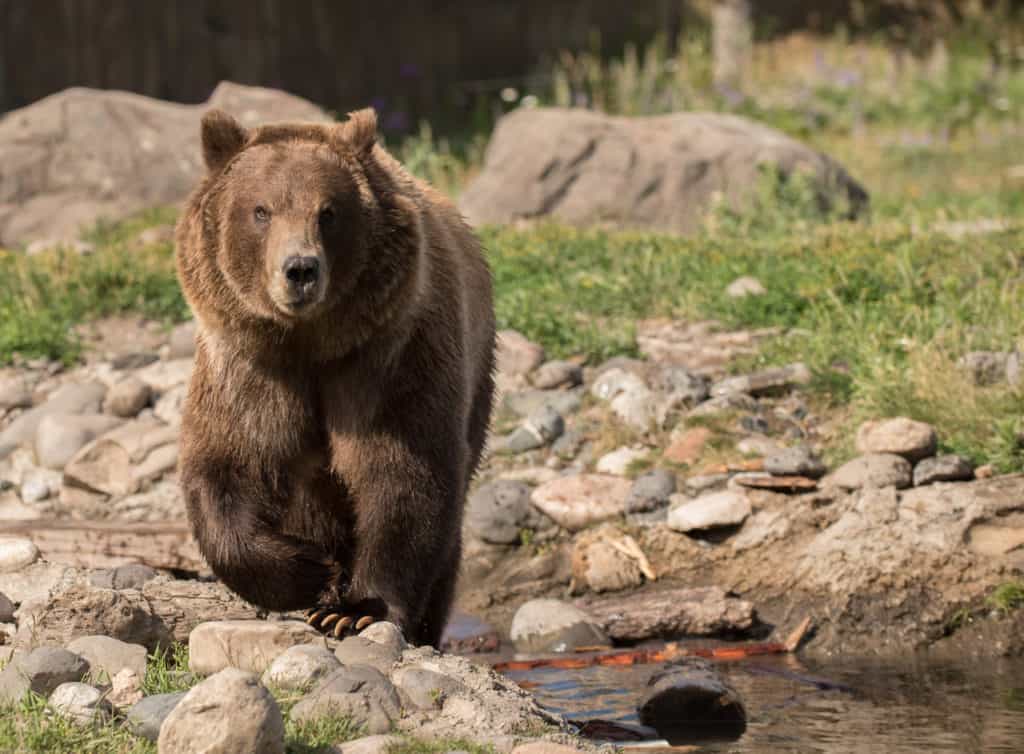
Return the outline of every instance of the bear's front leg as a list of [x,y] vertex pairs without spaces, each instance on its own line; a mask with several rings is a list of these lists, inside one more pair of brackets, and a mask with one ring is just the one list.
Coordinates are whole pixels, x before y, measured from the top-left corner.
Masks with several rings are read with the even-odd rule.
[[190,520],[202,554],[214,572],[226,586],[252,604],[271,610],[284,611],[297,610],[339,599],[347,590],[349,580],[341,564],[315,544],[280,532],[280,515],[285,503],[282,493],[273,489],[261,475],[225,462],[187,458],[182,463],[180,477]]
[[367,430],[331,433],[332,464],[351,494],[355,510],[355,540],[351,584],[343,604],[346,615],[392,621],[413,643],[437,645],[449,610],[461,552],[460,539],[464,485],[461,471],[468,453],[452,413],[439,408],[431,413],[430,401],[392,401]]

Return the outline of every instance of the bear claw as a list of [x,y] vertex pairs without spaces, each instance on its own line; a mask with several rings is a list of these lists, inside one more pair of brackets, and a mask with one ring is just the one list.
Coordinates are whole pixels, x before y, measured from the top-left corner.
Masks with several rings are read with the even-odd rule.
[[357,633],[376,621],[374,617],[367,615],[357,618],[327,609],[321,608],[307,611],[306,623],[323,632],[332,634],[336,638],[341,638],[351,627]]

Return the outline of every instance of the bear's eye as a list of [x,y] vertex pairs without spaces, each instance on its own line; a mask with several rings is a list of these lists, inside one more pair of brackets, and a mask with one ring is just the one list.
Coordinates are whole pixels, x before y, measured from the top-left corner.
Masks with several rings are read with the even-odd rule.
[[262,206],[257,206],[254,211],[254,215],[255,219],[259,222],[265,222],[269,220],[270,216],[269,210]]
[[319,220],[322,225],[330,225],[335,220],[335,211],[330,207],[325,207],[320,211]]

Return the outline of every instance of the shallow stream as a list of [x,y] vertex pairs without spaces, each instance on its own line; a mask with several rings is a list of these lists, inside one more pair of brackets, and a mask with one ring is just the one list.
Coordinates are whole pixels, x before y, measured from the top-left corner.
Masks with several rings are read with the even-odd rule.
[[[749,717],[745,732],[728,740],[671,741],[700,752],[883,752],[891,754],[933,752],[1024,752],[1024,659],[982,663],[975,661],[951,662],[912,657],[902,661],[883,660],[807,659],[788,654],[714,663],[725,678],[742,695]],[[507,672],[509,677],[529,688],[541,704],[577,722],[613,722],[638,730],[637,703],[650,677],[660,666],[640,665],[625,667],[595,667],[571,670],[548,668]],[[657,746],[650,737],[646,745]]]

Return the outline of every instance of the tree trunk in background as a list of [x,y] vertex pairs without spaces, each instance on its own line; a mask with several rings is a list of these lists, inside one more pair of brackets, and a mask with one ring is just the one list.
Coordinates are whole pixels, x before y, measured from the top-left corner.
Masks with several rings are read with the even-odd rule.
[[712,26],[713,77],[715,86],[719,92],[733,94],[742,94],[751,59],[753,43],[753,32],[752,9],[750,0],[716,0],[711,13]]

